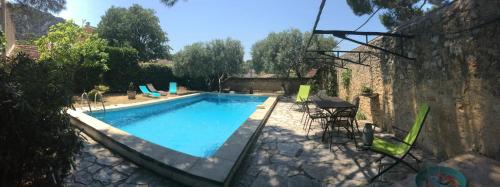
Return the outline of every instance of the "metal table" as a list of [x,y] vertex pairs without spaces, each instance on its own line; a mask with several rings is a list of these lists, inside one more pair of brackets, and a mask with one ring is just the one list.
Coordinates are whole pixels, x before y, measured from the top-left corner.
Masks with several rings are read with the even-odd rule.
[[[332,118],[335,117],[336,113],[343,111],[347,109],[352,109],[356,107],[356,106],[352,104],[337,97],[321,96],[314,96],[309,99],[314,103],[315,103],[317,107],[327,111],[329,112]],[[328,126],[329,125],[327,125],[324,130],[322,137],[322,141],[324,141],[326,132],[327,132]],[[356,141],[354,135],[354,131],[352,135],[356,143]]]
[[330,112],[333,112],[332,109],[340,109],[353,108],[356,106],[352,104],[337,97],[321,96],[314,96],[309,99],[312,101],[320,108],[326,110]]

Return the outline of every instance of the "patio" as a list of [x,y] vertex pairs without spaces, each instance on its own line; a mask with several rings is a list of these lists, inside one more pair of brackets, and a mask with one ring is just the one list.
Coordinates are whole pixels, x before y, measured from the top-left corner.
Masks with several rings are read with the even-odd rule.
[[[307,138],[300,122],[302,113],[295,109],[289,110],[292,103],[287,99],[281,99],[275,108],[262,132],[247,157],[240,166],[232,182],[232,186],[360,186],[368,184],[367,180],[377,173],[377,164],[371,163],[380,156],[369,151],[357,151],[352,140],[346,145],[333,146],[331,152],[328,147],[328,143],[321,143],[321,131],[319,127],[313,130]],[[156,186],[182,186],[176,183],[138,166],[122,158],[88,137],[84,148],[77,158],[77,165],[72,171],[72,175],[66,179],[66,186],[108,185],[117,186],[143,185]],[[401,163],[369,186],[385,186],[404,179],[413,172]],[[413,152],[420,158],[424,158],[421,166],[438,163],[434,157],[417,149]]]

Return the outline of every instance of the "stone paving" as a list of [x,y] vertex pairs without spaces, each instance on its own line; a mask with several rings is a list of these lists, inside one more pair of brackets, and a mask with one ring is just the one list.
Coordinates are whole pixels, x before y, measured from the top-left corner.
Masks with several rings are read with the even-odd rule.
[[[345,144],[335,144],[330,151],[327,143],[321,142],[321,131],[319,126],[311,131],[308,138],[300,122],[302,114],[297,108],[290,109],[292,103],[280,101],[277,105],[252,149],[241,165],[232,181],[231,186],[253,187],[268,186],[388,186],[393,182],[402,180],[411,173],[410,169],[401,164],[382,176],[377,182],[369,184],[366,180],[377,174],[378,163],[372,163],[380,156],[369,151],[358,151],[352,140]],[[162,177],[125,159],[114,153],[87,137],[84,148],[77,158],[77,163],[71,174],[66,180],[66,186],[183,186],[177,183]],[[416,150],[417,157],[424,158],[422,166],[433,164],[437,162],[433,157],[421,151]],[[340,142],[348,139],[339,137],[333,140]]]

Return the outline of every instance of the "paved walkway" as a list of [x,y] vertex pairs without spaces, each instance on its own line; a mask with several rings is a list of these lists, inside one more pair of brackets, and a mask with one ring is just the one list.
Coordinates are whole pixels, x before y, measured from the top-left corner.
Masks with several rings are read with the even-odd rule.
[[[373,162],[379,155],[366,151],[357,151],[352,141],[344,145],[340,144],[335,146],[330,151],[327,144],[321,142],[319,127],[311,132],[308,138],[300,123],[301,113],[295,109],[290,110],[291,103],[280,101],[277,105],[258,139],[251,151],[240,167],[233,180],[232,186],[323,186],[387,186],[396,181],[403,180],[411,171],[403,165],[398,165],[390,172],[381,177],[379,181],[368,185],[366,181],[377,173],[377,165]],[[77,163],[72,173],[66,180],[66,186],[182,186],[173,181],[163,178],[120,157],[89,138],[87,138],[84,148],[77,158]],[[421,158],[425,158],[423,165],[427,165],[436,162],[431,156],[417,150],[416,155]],[[343,142],[344,138],[339,138],[335,140]]]

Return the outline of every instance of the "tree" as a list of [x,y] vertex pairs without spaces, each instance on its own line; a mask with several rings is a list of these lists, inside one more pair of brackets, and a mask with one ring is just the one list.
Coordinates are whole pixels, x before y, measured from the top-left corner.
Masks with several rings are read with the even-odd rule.
[[159,1],[169,7],[171,7],[175,5],[178,1],[179,0],[161,0]]
[[349,5],[355,14],[359,16],[367,14],[371,14],[380,8],[386,11],[379,17],[383,25],[388,29],[392,29],[399,25],[403,22],[407,21],[417,16],[421,16],[424,12],[423,7],[428,3],[434,6],[441,6],[444,4],[449,2],[451,0],[423,0],[423,2],[420,0],[407,0],[403,1],[399,0],[347,0],[348,5]]
[[243,62],[244,50],[242,45],[240,41],[227,38],[229,39],[223,40],[218,39],[210,42],[206,46],[208,54],[210,58],[209,65],[212,74],[217,77],[218,81],[219,92],[221,92],[221,83],[225,81],[231,75],[235,75],[240,73],[243,69]]
[[[302,59],[305,45],[311,34],[309,33],[303,33],[297,29],[291,29],[277,33],[271,33],[264,39],[255,43],[252,47],[251,51],[253,67],[257,73],[263,71],[276,74],[281,77],[290,78],[292,71],[296,76],[300,77],[311,69],[315,64],[305,63]],[[335,40],[331,37],[318,36],[313,39],[310,47],[311,49],[332,50],[335,45]],[[320,54],[310,53],[307,57],[314,57]]]
[[207,43],[198,42],[184,47],[184,49],[180,51],[175,55],[174,62],[174,74],[178,76],[186,76],[197,79],[204,79],[208,89],[211,89],[217,79],[220,92],[222,82],[230,76],[238,74],[242,71],[244,51],[240,41],[228,38],[224,40],[213,40]]
[[117,47],[129,46],[137,50],[141,61],[146,61],[168,57],[170,48],[167,44],[168,40],[166,34],[162,29],[159,23],[159,18],[155,15],[155,11],[151,9],[145,9],[139,5],[135,4],[127,9],[125,8],[112,7],[108,9],[98,25],[97,30],[99,36],[109,41],[109,45]]
[[42,11],[49,12],[58,13],[66,8],[66,0],[14,0],[14,2],[21,5],[28,6],[35,8]]
[[35,41],[38,50],[40,54],[40,60],[51,60],[63,67],[74,76],[76,72],[79,72],[78,77],[72,77],[72,80],[79,82],[80,88],[89,89],[93,87],[99,80],[102,73],[108,69],[106,63],[109,55],[105,52],[108,43],[103,39],[99,38],[96,34],[87,32],[83,28],[76,25],[71,20],[65,22],[59,23],[50,27],[48,34]]

